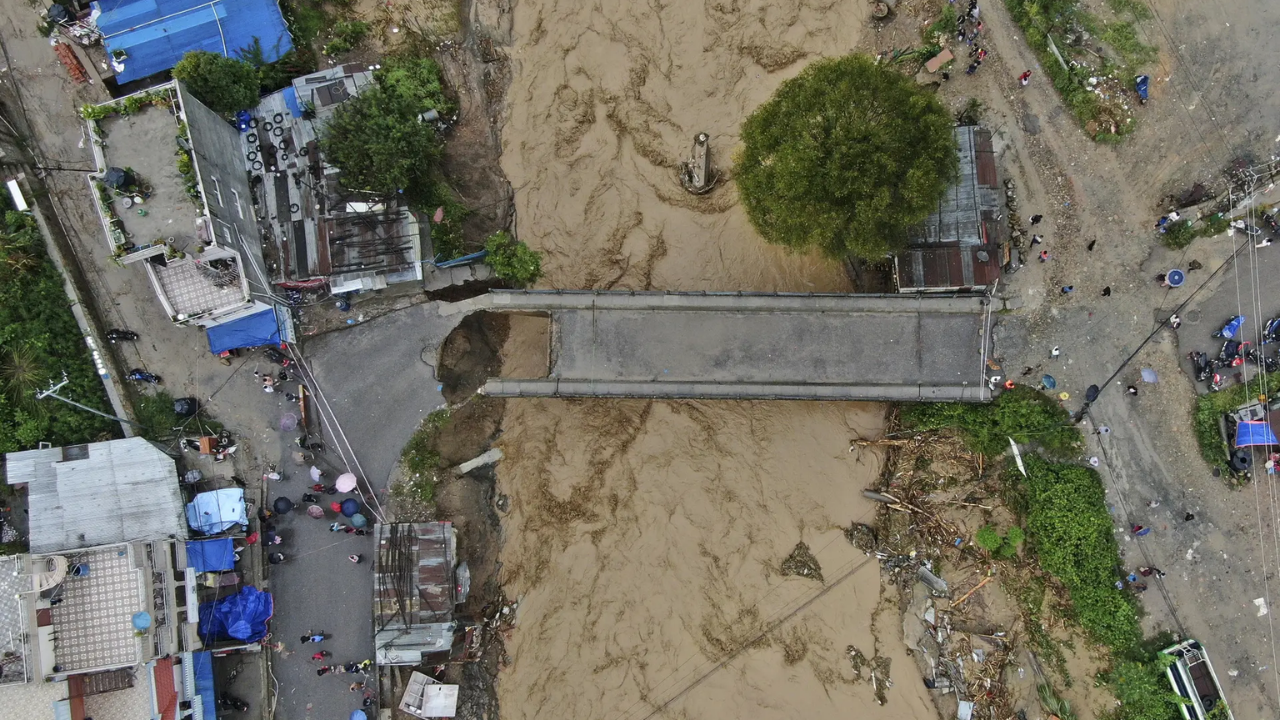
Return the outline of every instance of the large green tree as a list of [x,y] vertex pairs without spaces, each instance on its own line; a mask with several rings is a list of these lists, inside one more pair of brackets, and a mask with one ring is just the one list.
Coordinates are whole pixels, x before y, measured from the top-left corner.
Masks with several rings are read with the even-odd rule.
[[831,257],[877,258],[904,246],[910,228],[932,212],[959,170],[951,116],[939,101],[908,78],[859,54],[816,62],[794,78],[783,83],[773,97],[746,120],[742,133],[744,147],[734,166],[739,192],[750,221],[767,241],[798,249],[818,248]]
[[185,54],[172,71],[173,77],[183,82],[199,101],[216,112],[227,114],[255,107],[258,103],[260,82],[258,70],[249,62],[205,51],[192,51]]
[[386,195],[401,193],[415,206],[423,207],[432,201],[433,174],[441,154],[441,144],[432,123],[421,119],[424,113],[434,109],[442,116],[450,110],[441,86],[438,66],[429,59],[392,59],[375,73],[373,85],[339,106],[323,127],[321,142],[326,161],[341,170],[341,183],[349,189],[370,191]]

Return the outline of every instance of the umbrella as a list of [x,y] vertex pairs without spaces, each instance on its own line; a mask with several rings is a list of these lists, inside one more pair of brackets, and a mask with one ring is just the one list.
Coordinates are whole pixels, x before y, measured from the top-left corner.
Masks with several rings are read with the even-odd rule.
[[355,475],[351,473],[343,473],[337,477],[335,484],[338,491],[345,493],[353,491],[357,484],[357,479]]
[[349,720],[367,720],[367,716],[363,710],[356,709],[352,711],[349,717]]
[[1056,380],[1052,375],[1044,374],[1042,378],[1041,382],[1044,388],[1051,390],[1056,388]]
[[280,423],[280,430],[286,432],[294,430],[297,426],[298,422],[298,417],[292,413],[285,413],[281,416]]
[[1175,288],[1181,286],[1185,280],[1185,275],[1182,270],[1173,269],[1168,271],[1166,277],[1166,281],[1169,286]]
[[368,523],[367,519],[360,513],[353,514],[350,519],[352,527],[359,528],[366,527]]
[[1142,368],[1141,375],[1144,382],[1151,383],[1155,383],[1159,380],[1157,374],[1153,369],[1147,368]]
[[310,469],[310,476],[313,482],[319,482],[323,474],[321,470],[317,467],[313,465]]
[[324,517],[324,511],[320,506],[316,505],[310,505],[307,509],[307,513],[310,517],[319,519]]
[[348,498],[341,502],[341,513],[345,516],[349,518],[355,515],[359,510],[359,502],[353,498]]
[[1096,385],[1092,385],[1087,388],[1086,393],[1086,401],[1091,402],[1095,401],[1098,396],[1100,392],[1100,388]]
[[291,510],[294,506],[293,502],[286,497],[279,497],[273,502],[273,507],[276,513],[280,514],[284,514]]
[[337,501],[333,501],[330,505],[331,510],[336,513],[340,513],[342,510],[341,504]]

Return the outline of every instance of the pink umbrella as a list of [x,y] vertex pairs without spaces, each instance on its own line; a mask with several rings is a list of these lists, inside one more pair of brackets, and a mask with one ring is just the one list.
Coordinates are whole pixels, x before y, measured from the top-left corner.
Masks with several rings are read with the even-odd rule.
[[344,473],[337,477],[335,484],[338,491],[345,493],[353,491],[357,485],[357,479],[355,475],[351,473]]
[[324,518],[324,511],[320,506],[316,505],[310,505],[307,510],[308,515],[313,518]]

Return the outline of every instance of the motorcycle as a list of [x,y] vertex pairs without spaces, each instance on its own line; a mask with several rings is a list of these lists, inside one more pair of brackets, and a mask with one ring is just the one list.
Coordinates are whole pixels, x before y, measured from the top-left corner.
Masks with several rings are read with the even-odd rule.
[[106,331],[105,336],[107,340],[113,343],[124,341],[135,341],[139,339],[139,334],[135,332],[127,330],[114,328]]
[[1195,375],[1197,381],[1203,381],[1209,378],[1212,371],[1212,364],[1207,355],[1202,352],[1196,351],[1189,353],[1189,358],[1192,362]]
[[292,361],[286,356],[274,347],[268,347],[263,351],[266,358],[282,367],[288,367]]
[[162,378],[158,375],[147,372],[141,369],[136,368],[131,370],[125,375],[126,379],[133,381],[159,385],[162,384]]
[[1220,390],[1223,382],[1223,378],[1220,374],[1215,372],[1212,376],[1212,379],[1209,385],[1208,390],[1211,392],[1216,392]]
[[1280,236],[1280,223],[1272,213],[1262,213],[1261,218],[1273,234]]
[[1246,320],[1246,316],[1240,315],[1232,317],[1222,328],[1214,333],[1212,337],[1219,338],[1234,338]]
[[1262,339],[1262,344],[1268,344],[1280,341],[1280,315],[1268,321],[1265,326]]

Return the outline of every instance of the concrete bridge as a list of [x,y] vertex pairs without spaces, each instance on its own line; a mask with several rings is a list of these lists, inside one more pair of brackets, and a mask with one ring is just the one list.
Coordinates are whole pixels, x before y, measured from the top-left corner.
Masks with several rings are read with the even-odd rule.
[[599,397],[989,402],[993,398],[988,379],[1002,372],[988,362],[992,308],[988,298],[976,295],[863,295],[555,291],[497,291],[461,304],[464,309],[546,314],[550,317],[546,376],[538,378],[495,378],[487,381],[482,392],[497,397]]

